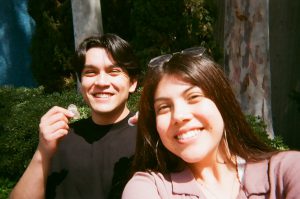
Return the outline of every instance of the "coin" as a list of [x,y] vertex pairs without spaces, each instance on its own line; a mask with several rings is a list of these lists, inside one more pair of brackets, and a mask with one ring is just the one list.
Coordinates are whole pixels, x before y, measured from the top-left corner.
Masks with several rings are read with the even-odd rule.
[[76,105],[72,104],[70,104],[67,109],[73,113],[74,114],[73,119],[79,119],[80,118],[80,114]]

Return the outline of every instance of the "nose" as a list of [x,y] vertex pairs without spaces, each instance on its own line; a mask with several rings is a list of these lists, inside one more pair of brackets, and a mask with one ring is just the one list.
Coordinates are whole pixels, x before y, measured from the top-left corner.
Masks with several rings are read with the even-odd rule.
[[173,122],[175,125],[189,121],[192,119],[192,114],[190,109],[187,105],[181,104],[179,105],[174,106],[173,112],[172,116]]
[[95,81],[95,85],[100,86],[108,86],[110,81],[109,82],[109,78],[107,74],[103,72],[101,73],[99,73],[96,78]]

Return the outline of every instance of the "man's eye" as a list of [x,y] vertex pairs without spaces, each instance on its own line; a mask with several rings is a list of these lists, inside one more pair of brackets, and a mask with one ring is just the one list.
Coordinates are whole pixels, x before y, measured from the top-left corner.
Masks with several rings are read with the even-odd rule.
[[123,72],[121,68],[114,68],[109,72],[112,74],[118,74]]
[[118,69],[115,69],[110,72],[116,73],[118,73],[122,72],[122,71]]
[[87,76],[91,76],[96,74],[96,72],[92,70],[85,70],[87,71],[83,71],[83,75]]

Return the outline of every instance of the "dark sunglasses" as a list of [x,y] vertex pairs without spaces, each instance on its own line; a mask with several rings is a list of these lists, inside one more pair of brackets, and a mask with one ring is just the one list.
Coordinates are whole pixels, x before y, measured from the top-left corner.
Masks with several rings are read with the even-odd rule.
[[190,55],[196,57],[201,56],[205,53],[206,49],[203,47],[191,47],[193,48],[188,48],[183,50],[179,52],[176,52],[171,54],[167,54],[161,55],[151,59],[149,63],[148,62],[148,67],[153,68],[154,68],[163,64],[169,61],[173,56],[174,55],[179,53],[181,54]]

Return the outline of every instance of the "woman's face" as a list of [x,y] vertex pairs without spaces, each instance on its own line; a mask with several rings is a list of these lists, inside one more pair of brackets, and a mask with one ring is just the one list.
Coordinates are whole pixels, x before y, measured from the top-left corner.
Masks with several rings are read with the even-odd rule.
[[175,75],[165,75],[159,83],[154,96],[154,105],[156,116],[156,126],[163,145],[170,151],[188,163],[198,163],[204,161],[211,161],[211,158],[217,159],[216,158],[219,152],[218,148],[223,132],[224,126],[223,119],[218,109],[213,101],[205,97],[203,91],[197,86],[191,84],[181,79]]

